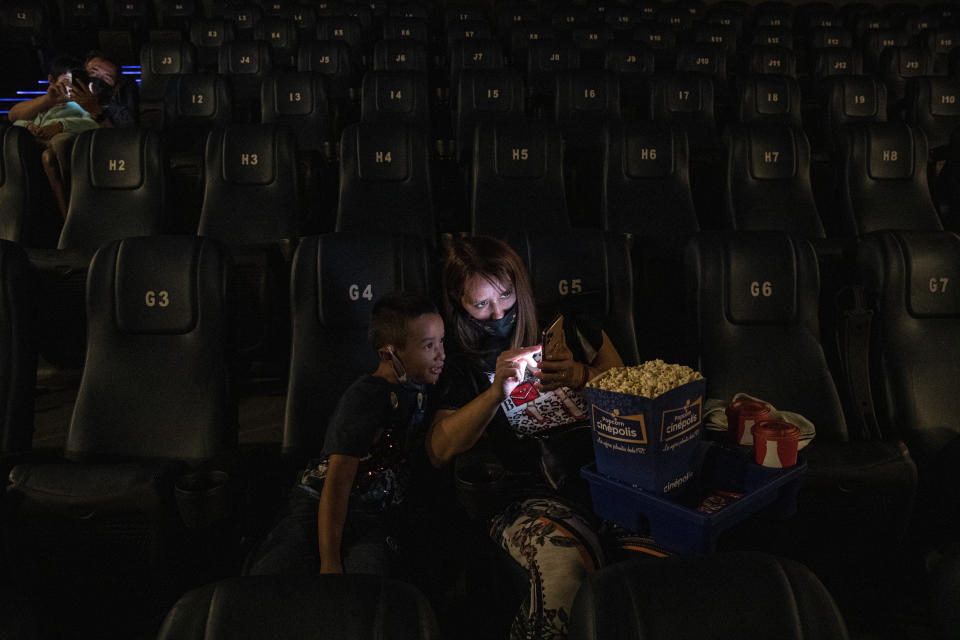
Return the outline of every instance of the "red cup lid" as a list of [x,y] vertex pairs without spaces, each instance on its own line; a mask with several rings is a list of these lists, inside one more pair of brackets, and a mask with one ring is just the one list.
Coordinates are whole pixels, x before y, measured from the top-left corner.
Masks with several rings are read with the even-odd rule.
[[799,439],[800,433],[800,429],[795,425],[784,421],[774,420],[769,420],[756,423],[751,427],[751,432],[755,439],[761,435],[769,440],[774,439]]
[[745,399],[734,401],[728,408],[743,414],[770,414],[770,405],[763,402]]

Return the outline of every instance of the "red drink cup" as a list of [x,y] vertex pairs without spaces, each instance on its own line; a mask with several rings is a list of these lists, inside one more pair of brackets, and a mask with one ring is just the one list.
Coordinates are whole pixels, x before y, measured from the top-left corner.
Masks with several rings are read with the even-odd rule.
[[728,423],[728,434],[731,440],[742,445],[748,445],[753,443],[752,428],[755,424],[769,419],[771,410],[767,403],[747,399],[735,401],[728,406],[725,411]]
[[773,468],[788,468],[796,464],[800,431],[798,427],[790,423],[774,420],[769,420],[755,424],[752,428],[755,460],[760,465]]

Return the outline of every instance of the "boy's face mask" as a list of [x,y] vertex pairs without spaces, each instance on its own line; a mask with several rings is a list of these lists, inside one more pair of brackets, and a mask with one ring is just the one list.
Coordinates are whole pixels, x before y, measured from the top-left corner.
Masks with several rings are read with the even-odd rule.
[[411,380],[408,375],[404,366],[400,358],[396,354],[393,349],[388,349],[386,350],[390,357],[395,375],[396,375],[399,383],[404,386],[419,390],[423,388],[423,384]]
[[503,338],[510,336],[516,323],[517,312],[515,304],[511,309],[504,314],[502,318],[490,320],[473,320],[487,334],[491,336]]

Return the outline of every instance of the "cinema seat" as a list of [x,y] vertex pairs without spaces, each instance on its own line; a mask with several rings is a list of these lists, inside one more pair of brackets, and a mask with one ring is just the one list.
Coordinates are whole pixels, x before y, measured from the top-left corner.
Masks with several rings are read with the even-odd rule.
[[43,174],[39,146],[35,144],[33,137],[25,128],[10,126],[0,130],[0,144],[2,148],[0,155],[0,239],[16,242],[28,247],[49,248],[55,246],[62,221],[53,209],[51,198],[44,195],[49,191]]
[[181,640],[187,638],[227,638],[246,637],[261,640],[282,640],[293,637],[344,640],[373,636],[384,640],[437,640],[439,635],[433,610],[425,596],[411,584],[389,579],[356,574],[352,575],[321,575],[309,577],[287,577],[259,576],[228,579],[196,589],[182,596],[169,612],[158,635],[158,640]]
[[373,303],[383,294],[402,289],[431,297],[434,262],[427,244],[414,236],[384,234],[375,232],[332,233],[302,238],[293,261],[291,285],[292,341],[291,360],[283,432],[282,449],[292,469],[301,468],[308,458],[321,452],[328,420],[340,396],[354,379],[375,369],[376,358],[367,341],[367,327]]
[[353,124],[344,128],[340,145],[340,191],[336,227],[336,231],[368,231],[374,229],[383,232],[410,233],[432,241],[435,235],[434,213],[428,150],[426,135],[413,125],[400,123],[378,122]]
[[[701,233],[688,247],[686,259],[688,290],[696,328],[692,341],[700,355],[699,369],[707,380],[707,396],[729,401],[736,393],[745,392],[769,402],[778,409],[801,413],[816,426],[815,440],[803,450],[808,467],[800,486],[797,513],[778,534],[765,539],[770,542],[782,535],[778,550],[805,561],[828,586],[841,584],[855,572],[877,582],[888,579],[880,558],[903,539],[916,488],[916,467],[901,440],[882,438],[847,421],[821,342],[819,314],[820,276],[816,254],[808,241],[779,232],[740,232]],[[763,545],[764,538],[753,536],[747,544]]]
[[903,438],[917,464],[920,474],[922,512],[928,523],[935,523],[941,534],[953,535],[960,530],[960,485],[957,481],[957,462],[960,451],[960,429],[950,417],[960,401],[957,370],[959,346],[953,338],[960,323],[960,300],[951,287],[955,277],[960,279],[960,240],[955,233],[935,231],[883,231],[863,236],[857,251],[857,273],[873,311],[869,353],[858,354],[864,358],[869,357],[873,405],[880,428],[891,436]]
[[[82,377],[65,445],[65,462],[19,465],[12,470],[4,528],[11,574],[19,576],[20,587],[37,604],[46,637],[102,637],[141,628],[159,619],[182,580],[210,559],[190,556],[184,524],[175,502],[174,483],[185,471],[220,468],[237,442],[237,409],[231,381],[230,329],[226,295],[229,257],[226,249],[212,240],[183,236],[120,239],[101,248],[91,262],[87,291],[88,345]],[[232,544],[226,536],[218,541],[222,550]]]
[[571,612],[569,640],[662,640],[680,638],[696,638],[700,640],[719,640],[725,638],[792,638],[798,640],[845,640],[849,637],[845,621],[833,598],[818,578],[804,565],[788,559],[761,553],[722,553],[692,558],[673,557],[625,562],[606,567],[587,579],[578,593]]
[[7,473],[10,467],[7,461],[13,459],[12,455],[31,450],[34,430],[34,390],[37,377],[37,328],[36,323],[37,303],[35,275],[32,271],[25,251],[16,243],[0,240],[0,330],[0,349],[5,355],[0,366],[0,447],[0,468]]
[[159,129],[163,126],[164,101],[169,81],[172,75],[194,73],[196,69],[196,50],[189,42],[179,41],[165,41],[161,42],[148,42],[141,47],[139,59],[141,67],[140,102],[140,122],[143,127]]

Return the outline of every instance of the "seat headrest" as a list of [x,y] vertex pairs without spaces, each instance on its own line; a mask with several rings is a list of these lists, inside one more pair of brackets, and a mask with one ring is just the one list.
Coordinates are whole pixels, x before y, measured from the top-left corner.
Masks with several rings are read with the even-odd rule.
[[217,102],[218,98],[217,88],[218,75],[211,73],[178,75],[179,82],[177,86],[177,105],[179,113],[184,116],[194,118],[209,118],[215,116],[218,110]]
[[402,281],[398,268],[399,263],[395,251],[385,251],[382,242],[372,242],[360,235],[337,234],[328,241],[322,236],[317,245],[316,261],[318,294],[316,298],[318,306],[317,315],[319,324],[328,329],[358,329],[368,326],[374,302],[382,296],[395,290]]
[[278,114],[285,116],[306,116],[311,114],[315,111],[316,97],[314,93],[314,81],[309,72],[294,72],[292,73],[282,73],[274,75],[271,81],[274,82],[274,108]]
[[796,174],[797,166],[797,150],[794,132],[790,127],[774,126],[754,126],[749,128],[750,171],[753,178],[759,180],[773,180],[793,178]]
[[301,70],[310,71],[331,75],[337,75],[346,71],[349,67],[349,46],[339,41],[323,40],[306,43],[308,46],[301,46],[298,55],[298,66]]
[[755,78],[754,96],[756,113],[763,115],[787,115],[791,113],[793,96],[788,82],[784,77],[769,75],[765,75]]
[[[605,268],[605,260],[597,257],[607,257],[602,232],[580,230],[572,232],[549,232],[510,237],[510,241],[528,266],[538,308],[549,314],[565,311],[607,315],[608,311],[608,275]],[[556,259],[562,255],[564,260]]]
[[861,118],[873,117],[877,115],[880,98],[876,93],[884,88],[874,80],[872,76],[849,76],[842,81],[843,101],[843,111],[847,116]]
[[199,38],[198,45],[202,47],[220,47],[229,41],[229,28],[223,19],[211,19],[200,22],[196,31]]
[[375,99],[377,113],[411,114],[416,111],[418,104],[418,77],[409,72],[397,71],[377,71],[368,73],[363,86],[365,92],[372,91]]
[[910,314],[917,317],[929,317],[960,316],[960,287],[955,285],[960,282],[960,237],[951,233],[928,233],[917,232],[908,234],[898,234],[907,264],[907,296]]
[[98,189],[136,189],[143,183],[143,147],[147,131],[139,129],[108,129],[96,129],[91,135],[89,150],[90,185]]
[[222,174],[224,180],[229,183],[245,185],[263,185],[272,183],[275,179],[275,161],[277,138],[277,129],[271,126],[257,125],[231,125],[225,129],[221,140]]
[[183,72],[183,43],[179,41],[163,41],[151,43],[151,54],[149,60],[150,72],[156,75],[169,75]]
[[912,177],[914,166],[914,143],[912,131],[908,126],[897,123],[878,123],[868,128],[868,139],[867,144],[869,177],[876,180],[897,179],[904,179]]
[[360,180],[381,181],[401,181],[409,178],[411,159],[409,155],[411,141],[408,127],[392,125],[364,124],[355,128],[356,136],[354,143],[356,146],[358,173]]
[[729,319],[736,324],[785,324],[793,321],[797,314],[797,256],[792,238],[783,234],[752,233],[745,236],[724,235],[724,244],[726,271],[726,294]]
[[930,111],[932,115],[955,118],[960,116],[960,84],[955,79],[946,77],[929,77],[924,80],[929,83],[930,93]]
[[504,178],[540,178],[545,175],[548,160],[546,148],[546,128],[539,123],[529,121],[523,122],[498,123],[493,130],[494,135],[495,169],[497,175]]
[[628,73],[651,74],[654,69],[654,59],[648,47],[638,42],[613,42],[606,48],[605,53],[604,67],[618,73]]
[[516,71],[501,70],[491,72],[481,71],[473,71],[462,73],[460,82],[470,82],[470,103],[474,111],[489,112],[510,112],[522,97],[514,94],[523,94],[523,83]]
[[654,125],[643,123],[631,122],[624,127],[623,165],[628,176],[635,178],[659,178],[671,175],[674,169],[674,150],[673,146],[674,138],[670,127],[659,124]]
[[187,334],[193,329],[197,321],[197,270],[202,239],[198,238],[188,244],[181,238],[152,237],[148,238],[130,238],[122,240],[116,254],[115,279],[115,314],[119,331],[130,334]]
[[269,71],[271,67],[268,51],[261,41],[244,42],[240,41],[234,41],[225,46],[221,53],[220,72],[229,74],[242,75],[261,75]]
[[666,90],[666,107],[668,112],[679,112],[696,113],[704,110],[704,100],[703,91],[704,79],[694,75],[684,74],[671,76],[667,81]]

